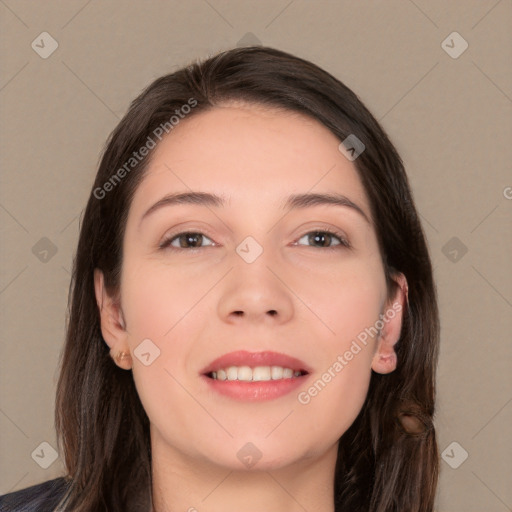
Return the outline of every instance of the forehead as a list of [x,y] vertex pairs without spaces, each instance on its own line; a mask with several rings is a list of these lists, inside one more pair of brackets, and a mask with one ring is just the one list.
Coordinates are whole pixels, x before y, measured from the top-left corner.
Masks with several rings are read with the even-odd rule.
[[283,198],[295,193],[316,192],[337,192],[345,195],[369,212],[367,197],[355,167],[338,149],[340,141],[331,131],[318,121],[300,113],[256,105],[231,102],[184,118],[154,149],[148,169],[134,196],[132,207],[137,213],[168,192],[197,190],[209,192],[228,198],[228,205],[251,202],[268,208],[269,203],[281,204]]

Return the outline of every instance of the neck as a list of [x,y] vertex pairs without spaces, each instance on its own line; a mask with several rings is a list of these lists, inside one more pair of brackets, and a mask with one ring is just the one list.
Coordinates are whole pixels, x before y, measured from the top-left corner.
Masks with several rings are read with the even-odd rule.
[[152,434],[152,490],[153,512],[171,512],[176,510],[190,512],[224,512],[228,510],[242,510],[246,512],[254,512],[263,510],[275,512],[302,512],[306,511],[325,512],[334,512],[334,475],[337,453],[337,443],[319,457],[298,461],[284,467],[266,468],[258,469],[256,465],[251,469],[240,470],[234,468],[218,466],[204,459],[194,459],[168,445],[163,445],[161,438],[157,443]]

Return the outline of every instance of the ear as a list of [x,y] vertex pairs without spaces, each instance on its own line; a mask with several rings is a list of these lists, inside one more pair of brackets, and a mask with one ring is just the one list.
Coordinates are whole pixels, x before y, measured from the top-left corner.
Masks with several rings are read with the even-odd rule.
[[385,308],[380,317],[384,324],[378,337],[378,346],[373,358],[371,367],[375,372],[383,374],[390,373],[396,369],[397,359],[394,347],[400,337],[402,325],[403,311],[407,307],[408,295],[408,286],[407,281],[404,275],[401,273],[392,278],[399,284],[395,296],[391,302],[386,304]]
[[102,335],[104,340],[110,348],[110,353],[117,365],[124,369],[130,369],[132,365],[131,357],[124,357],[120,359],[114,358],[121,352],[130,355],[126,325],[122,313],[119,302],[113,298],[109,296],[104,284],[104,277],[102,271],[96,268],[94,271],[94,283],[96,299],[99,309]]

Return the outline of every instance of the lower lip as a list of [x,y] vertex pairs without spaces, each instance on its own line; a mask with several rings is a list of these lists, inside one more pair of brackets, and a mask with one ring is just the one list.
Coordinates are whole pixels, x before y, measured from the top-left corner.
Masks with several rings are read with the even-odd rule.
[[201,378],[205,380],[207,384],[211,389],[220,394],[241,401],[263,401],[272,400],[288,394],[303,384],[309,375],[305,375],[298,377],[266,381],[240,381],[218,380],[202,375]]

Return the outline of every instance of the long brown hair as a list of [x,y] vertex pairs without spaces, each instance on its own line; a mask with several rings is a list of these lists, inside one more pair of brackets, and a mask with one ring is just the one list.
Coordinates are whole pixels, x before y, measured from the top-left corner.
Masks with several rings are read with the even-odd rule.
[[124,231],[131,199],[147,168],[152,153],[126,166],[135,152],[148,143],[178,109],[193,104],[189,117],[230,99],[303,113],[323,123],[341,142],[352,133],[366,146],[354,163],[369,199],[390,297],[394,296],[396,282],[392,278],[397,271],[405,275],[409,289],[400,338],[395,346],[398,362],[396,370],[389,374],[372,373],[367,398],[357,418],[340,439],[334,484],[336,511],[369,512],[429,512],[433,510],[440,461],[434,427],[435,383],[439,338],[439,321],[436,293],[428,249],[401,158],[381,126],[354,93],[339,80],[312,63],[276,49],[256,46],[229,50],[154,80],[131,104],[128,111],[108,139],[81,223],[69,294],[67,332],[56,396],[55,422],[58,442],[65,459],[69,491],[59,511],[145,511],[151,508],[151,454],[148,418],[140,401],[131,373],[114,365],[101,332],[93,278],[94,268],[102,269],[109,294],[118,295]]

